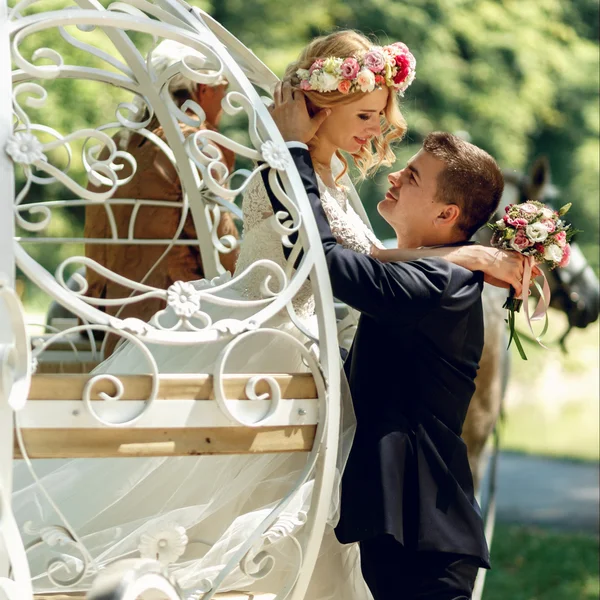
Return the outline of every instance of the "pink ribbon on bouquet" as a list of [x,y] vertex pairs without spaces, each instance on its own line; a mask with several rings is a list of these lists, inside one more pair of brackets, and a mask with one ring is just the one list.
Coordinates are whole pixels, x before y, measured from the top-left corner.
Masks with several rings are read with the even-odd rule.
[[[534,280],[534,282],[540,294],[538,302],[535,308],[534,313],[530,316],[527,298],[523,301],[525,315],[528,326],[534,338],[542,348],[548,349],[541,341],[542,337],[547,332],[548,322],[547,311],[550,305],[551,294],[547,278],[542,270],[540,277],[544,278],[542,287]],[[521,296],[526,289],[529,295],[529,287],[531,282],[532,270],[535,265],[534,256],[525,257],[525,261],[523,279],[523,290]],[[535,334],[532,325],[532,321],[537,321],[546,318],[546,322],[542,332],[539,336]]]

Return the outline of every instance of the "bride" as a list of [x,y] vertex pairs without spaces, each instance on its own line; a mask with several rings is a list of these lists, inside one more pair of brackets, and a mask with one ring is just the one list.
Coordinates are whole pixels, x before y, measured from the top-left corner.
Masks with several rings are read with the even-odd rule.
[[[303,454],[284,454],[155,458],[79,459],[63,462],[40,476],[41,481],[93,557],[93,569],[71,591],[88,589],[94,571],[119,558],[142,556],[160,559],[184,590],[202,589],[204,582],[213,580],[232,554],[296,482],[307,458]],[[345,185],[347,164],[340,150],[349,153],[363,176],[395,160],[390,144],[403,136],[407,128],[398,105],[398,92],[403,92],[414,79],[415,59],[403,43],[374,48],[369,40],[355,31],[340,31],[311,41],[283,77],[304,90],[312,112],[320,119],[328,115],[309,147],[318,177],[322,203],[334,234],[344,246],[363,253],[384,248],[349,204]],[[313,600],[364,600],[371,597],[360,571],[356,545],[340,546],[333,533],[338,504],[334,493],[328,526],[307,597]],[[243,195],[244,241],[233,278],[261,259],[269,259],[284,268],[286,263],[280,236],[272,226],[272,209],[261,177],[255,177]],[[226,364],[229,371],[241,373],[281,373],[306,371],[301,355],[275,337],[267,345],[238,347]],[[225,342],[184,346],[148,345],[161,373],[210,373]],[[294,547],[284,537],[266,533],[263,542],[276,559],[275,569],[260,581],[238,568],[228,576],[222,589],[277,590],[290,575],[297,560]],[[56,520],[35,486],[27,484],[13,494],[17,521],[39,531]],[[110,358],[98,366],[94,373],[133,374],[149,371],[134,344],[124,343]],[[301,486],[286,511],[288,531],[301,538],[303,521],[310,503],[313,479]],[[304,328],[316,338],[318,334],[311,288],[307,281],[294,298],[293,307]],[[259,267],[227,289],[230,298],[251,300],[262,298],[261,286],[266,274]],[[352,441],[354,422],[348,394],[344,394],[338,477]],[[40,554],[30,556],[36,591],[59,591],[54,580]],[[482,256],[489,254],[489,248],[444,250],[447,259],[473,269],[481,268]],[[277,314],[266,326],[288,332],[304,343],[309,341],[285,314]],[[212,322],[232,317],[243,319],[243,309],[218,305],[210,308]],[[414,259],[437,251],[395,251],[392,259]],[[63,548],[66,569],[82,569],[78,556]],[[506,278],[506,272],[489,260],[491,277]],[[331,168],[335,155],[342,161],[343,171],[335,176]],[[191,283],[198,288],[221,283],[225,278]],[[389,63],[389,76],[374,75]],[[170,316],[167,309],[160,322]],[[261,548],[252,550],[255,557]]]

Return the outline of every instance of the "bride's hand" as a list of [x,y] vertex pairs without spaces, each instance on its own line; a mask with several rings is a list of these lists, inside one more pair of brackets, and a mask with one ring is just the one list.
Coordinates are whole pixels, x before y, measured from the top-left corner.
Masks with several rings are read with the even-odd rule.
[[479,252],[481,264],[479,268],[484,274],[484,281],[494,286],[507,288],[511,286],[515,289],[517,296],[521,294],[525,260],[525,257],[521,253],[482,246],[472,246],[471,250]]
[[288,81],[277,83],[273,97],[275,102],[270,108],[270,113],[285,141],[294,141],[308,143],[315,135],[317,131],[324,121],[330,114],[330,110],[326,109],[321,110],[311,118],[307,109],[305,97],[301,90],[294,89]]

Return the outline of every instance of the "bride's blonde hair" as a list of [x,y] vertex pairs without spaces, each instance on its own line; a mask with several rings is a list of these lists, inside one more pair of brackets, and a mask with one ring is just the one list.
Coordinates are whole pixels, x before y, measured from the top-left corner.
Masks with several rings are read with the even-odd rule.
[[[312,40],[304,49],[297,60],[287,66],[283,79],[291,82],[294,87],[299,87],[300,80],[296,73],[297,69],[309,69],[316,59],[332,57],[344,58],[367,52],[374,44],[367,37],[353,30],[342,30]],[[398,105],[397,94],[390,87],[387,102],[384,113],[386,119],[382,119],[382,134],[373,140],[374,150],[368,145],[363,146],[360,151],[351,156],[364,179],[381,166],[390,166],[396,159],[391,147],[392,141],[403,137],[407,129],[407,125]],[[309,112],[314,113],[320,109],[349,104],[367,93],[359,92],[344,94],[338,91],[325,92],[311,91],[303,91],[308,100]],[[343,170],[336,178],[337,182],[346,172],[349,165],[338,149],[336,154],[343,164]],[[314,146],[319,138],[315,137],[308,146]]]

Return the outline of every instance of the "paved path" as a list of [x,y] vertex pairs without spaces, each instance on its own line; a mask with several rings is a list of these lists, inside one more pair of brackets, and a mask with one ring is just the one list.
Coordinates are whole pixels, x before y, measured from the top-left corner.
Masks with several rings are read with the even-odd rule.
[[[600,520],[599,516],[600,498],[600,475],[598,463],[588,462],[579,462],[539,457],[507,452],[501,454],[499,460],[499,475],[497,491],[498,507],[498,521],[545,526],[565,530],[578,531],[599,534]],[[486,490],[487,478],[483,485]]]

